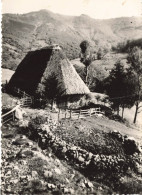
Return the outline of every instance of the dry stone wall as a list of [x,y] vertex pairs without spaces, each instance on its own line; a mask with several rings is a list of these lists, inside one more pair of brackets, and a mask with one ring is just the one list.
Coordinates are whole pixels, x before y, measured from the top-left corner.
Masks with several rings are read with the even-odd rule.
[[[126,156],[121,156],[119,153],[116,157],[116,155],[108,155],[98,154],[96,155],[70,143],[67,143],[56,135],[54,135],[53,130],[57,127],[56,123],[52,121],[48,121],[48,125],[47,123],[42,124],[37,127],[36,128],[31,125],[27,128],[28,133],[33,140],[37,141],[39,145],[45,153],[45,154],[49,155],[49,151],[52,150],[56,156],[60,159],[64,159],[75,165],[80,168],[83,169],[91,170],[92,173],[101,171],[102,172],[114,171],[117,172],[125,171],[130,167],[135,167],[135,162],[131,161],[131,155],[141,153],[141,149],[137,142],[133,139],[126,136],[121,135],[119,132],[110,132],[113,136],[123,143],[123,146],[126,153]],[[130,148],[131,152],[129,155],[128,148]]]

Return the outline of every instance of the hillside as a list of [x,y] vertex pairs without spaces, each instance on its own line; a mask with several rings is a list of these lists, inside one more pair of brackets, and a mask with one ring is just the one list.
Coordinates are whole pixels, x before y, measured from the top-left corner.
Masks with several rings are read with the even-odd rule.
[[9,81],[14,73],[14,71],[7,69],[2,69],[2,80],[1,78],[3,84],[4,83],[6,82],[6,80]]
[[[19,121],[11,122],[2,126],[2,172],[1,176],[2,182],[2,194],[42,194],[40,195],[49,194],[94,194],[98,195],[103,194],[140,194],[142,189],[142,162],[141,143],[142,132],[135,127],[129,127],[122,123],[116,121],[110,120],[105,117],[101,118],[95,116],[77,120],[67,120],[56,121],[54,115],[58,113],[49,113],[47,110],[24,108],[27,114],[22,125]],[[46,123],[48,117],[48,125]]]
[[41,10],[41,11],[24,14],[3,14],[2,28],[3,40],[3,62],[2,67],[11,69],[15,70],[17,66],[29,50],[34,50],[46,46],[47,44],[56,43],[63,47],[66,52],[68,58],[73,59],[78,58],[79,52],[80,50],[79,45],[82,40],[87,39],[89,40],[94,50],[100,47],[105,47],[110,48],[118,43],[128,39],[136,39],[141,38],[142,30],[142,18],[130,17],[132,18],[120,18],[104,20],[97,20],[85,15],[77,16],[67,16],[56,14],[46,10]]
[[[107,53],[101,60],[96,60],[91,63],[88,69],[88,76],[92,81],[92,78],[97,78],[98,80],[102,80],[108,76],[110,71],[114,66],[115,63],[119,60],[123,63],[126,68],[128,66],[127,61],[127,54],[125,53],[119,53],[109,52],[111,53]],[[82,63],[81,63],[79,58],[71,60],[71,62],[74,66],[79,75],[84,79],[83,77],[84,75],[84,71],[85,65]]]

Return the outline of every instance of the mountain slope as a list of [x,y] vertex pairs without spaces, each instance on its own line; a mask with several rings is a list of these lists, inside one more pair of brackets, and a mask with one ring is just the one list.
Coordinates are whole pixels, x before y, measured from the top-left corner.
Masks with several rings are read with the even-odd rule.
[[105,47],[109,48],[113,45],[115,45],[119,42],[129,39],[134,39],[141,38],[142,30],[142,18],[130,17],[132,18],[120,18],[104,20],[97,20],[85,15],[77,16],[67,16],[56,14],[46,10],[41,10],[41,11],[24,14],[3,14],[2,26],[3,42],[3,67],[12,69],[16,69],[17,66],[29,50],[33,50],[49,45],[47,44],[56,43],[63,47],[69,59],[74,59],[78,57],[80,49],[79,45],[82,40],[87,39],[89,40],[93,48],[97,49],[99,47]]

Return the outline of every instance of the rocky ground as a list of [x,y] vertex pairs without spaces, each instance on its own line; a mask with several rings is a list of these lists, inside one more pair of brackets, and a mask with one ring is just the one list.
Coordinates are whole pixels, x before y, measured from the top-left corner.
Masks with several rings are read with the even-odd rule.
[[[12,122],[2,127],[2,170],[1,174],[2,188],[2,194],[21,194],[23,195],[38,194],[112,194],[115,192],[120,194],[124,193],[141,194],[142,190],[142,162],[141,143],[138,144],[139,139],[142,135],[140,130],[135,129],[135,139],[129,136],[126,136],[126,130],[129,130],[128,134],[133,134],[131,128],[117,122],[112,122],[111,128],[109,128],[109,120],[104,118],[99,124],[99,118],[93,118],[81,119],[77,121],[63,120],[59,122],[55,121],[54,113],[49,116],[49,113],[44,114],[40,111],[26,109],[28,115],[25,121],[22,125],[18,121]],[[108,121],[106,125],[104,121]],[[120,129],[121,132],[116,131]]]
[[19,125],[12,122],[8,125],[3,126],[2,131],[2,169],[1,173],[2,189],[2,194],[20,194],[24,195],[37,194],[106,194],[111,191],[103,185],[93,181],[93,183],[77,170],[64,160],[59,160],[54,154],[50,148],[47,148],[47,150],[43,150],[38,147],[37,143],[32,141],[29,139],[19,131]]

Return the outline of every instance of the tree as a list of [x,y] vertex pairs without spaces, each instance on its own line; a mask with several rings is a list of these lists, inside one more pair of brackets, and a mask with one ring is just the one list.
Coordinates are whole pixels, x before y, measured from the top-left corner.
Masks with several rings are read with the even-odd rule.
[[80,45],[81,51],[80,56],[80,60],[85,66],[85,83],[88,84],[88,68],[92,61],[93,60],[92,55],[90,49],[90,45],[88,41],[86,40],[85,40],[81,42]]
[[126,107],[130,107],[134,104],[134,100],[131,98],[130,97],[131,87],[131,83],[128,78],[129,78],[129,76],[128,71],[125,70],[123,65],[119,60],[114,66],[114,67],[111,71],[109,76],[106,80],[106,89],[107,93],[109,96],[112,103],[112,108],[115,110],[117,110],[117,114],[119,114],[119,109],[121,106],[122,110],[122,118],[124,113],[124,108]]
[[135,104],[136,108],[134,117],[134,121],[132,122],[136,123],[137,115],[140,111],[141,112],[140,108],[142,108],[141,101],[142,103],[142,51],[139,47],[135,47],[131,49],[130,48],[127,59],[129,64],[130,64],[130,66],[129,70],[133,76],[135,83],[135,88],[134,92],[135,96]]
[[102,47],[98,49],[97,56],[98,61],[99,60],[103,59],[105,55],[109,52],[110,49],[106,47]]
[[57,81],[57,76],[54,74],[50,75],[47,79],[43,79],[42,84],[39,84],[37,91],[37,97],[38,95],[40,99],[41,98],[47,101],[48,99],[51,100],[51,110],[53,107],[54,102],[58,100],[62,94],[63,90],[62,92],[61,89],[59,87],[60,84],[58,80]]

